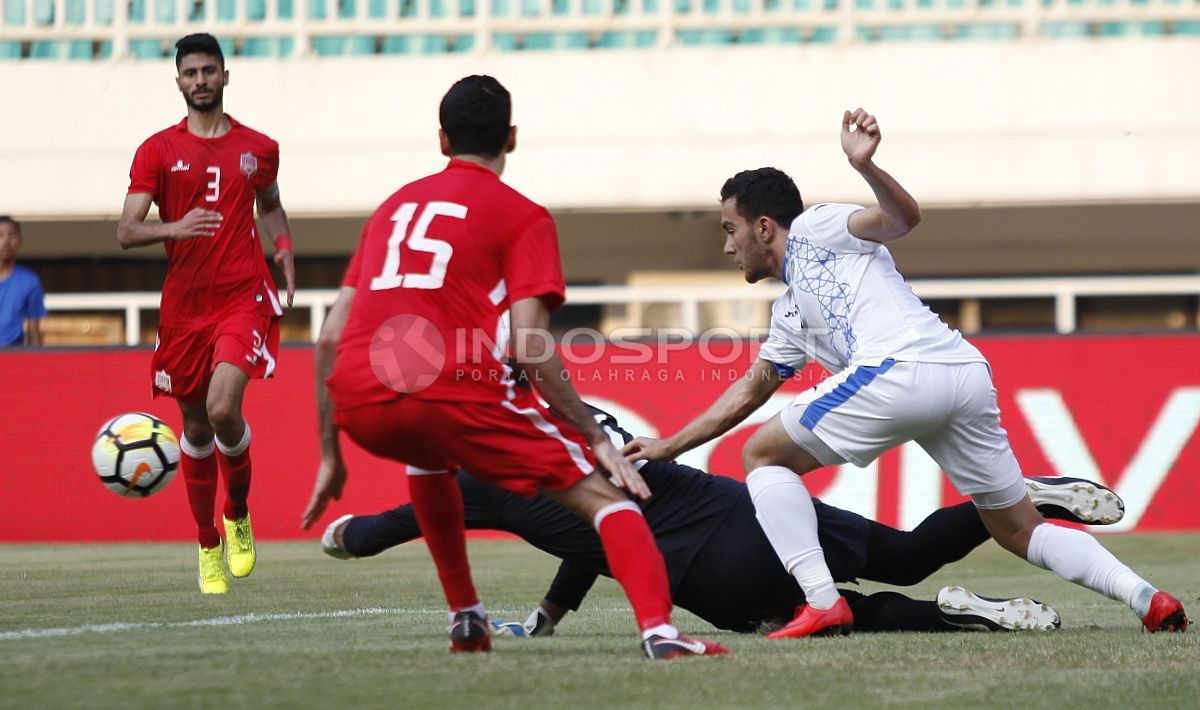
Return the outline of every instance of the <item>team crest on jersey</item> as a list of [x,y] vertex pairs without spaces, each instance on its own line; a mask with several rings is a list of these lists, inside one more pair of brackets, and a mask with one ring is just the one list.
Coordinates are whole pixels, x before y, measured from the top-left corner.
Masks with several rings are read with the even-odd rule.
[[240,157],[240,168],[242,173],[248,178],[254,175],[258,168],[257,158],[251,153],[247,152],[242,154]]

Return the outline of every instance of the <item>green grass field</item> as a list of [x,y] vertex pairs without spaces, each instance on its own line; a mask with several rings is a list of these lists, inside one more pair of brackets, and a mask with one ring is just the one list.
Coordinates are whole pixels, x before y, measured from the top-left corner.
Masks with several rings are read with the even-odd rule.
[[[1200,708],[1200,633],[1148,635],[1125,607],[1068,584],[989,545],[907,592],[930,600],[940,587],[954,583],[987,595],[1031,595],[1055,607],[1063,617],[1063,630],[1050,633],[882,634],[776,642],[757,636],[712,631],[700,620],[681,611],[675,620],[685,632],[721,640],[732,656],[652,664],[641,658],[632,615],[616,585],[604,579],[550,639],[497,638],[491,655],[448,654],[442,597],[426,550],[418,543],[366,561],[336,561],[321,554],[316,543],[261,543],[258,570],[223,597],[202,597],[195,586],[195,548],[181,544],[0,546],[0,707],[83,708],[351,708],[706,707],[1187,708]],[[471,547],[476,580],[494,618],[521,620],[545,592],[557,561],[517,541],[476,541]],[[1195,616],[1200,608],[1200,534],[1108,537],[1103,542],[1152,581],[1178,595]]]

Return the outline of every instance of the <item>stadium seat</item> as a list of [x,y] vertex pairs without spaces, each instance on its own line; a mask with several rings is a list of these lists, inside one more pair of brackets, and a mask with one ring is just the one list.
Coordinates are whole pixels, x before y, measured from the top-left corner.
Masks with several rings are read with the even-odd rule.
[[[476,0],[459,0],[459,17],[474,17],[476,13]],[[434,0],[431,3],[431,15],[437,17],[443,17],[445,12],[442,8],[441,0]],[[433,14],[434,8],[438,8],[439,14]]]
[[657,32],[653,30],[645,31],[605,32],[598,37],[596,46],[600,48],[640,48],[653,46],[657,40]]
[[574,49],[588,49],[588,41],[587,34],[583,32],[553,33],[543,32],[541,33],[530,33],[525,36],[522,48],[526,50],[551,50]]
[[384,37],[381,46],[380,53],[389,55],[412,54],[441,54],[459,50],[451,47],[450,39],[446,35],[436,34],[427,35],[408,35]]
[[313,52],[319,56],[362,56],[375,54],[375,41],[373,37],[363,36],[327,36],[313,38],[312,43]]
[[1000,23],[996,24],[970,24],[960,25],[957,29],[954,36],[961,39],[982,40],[1007,40],[1017,38],[1019,33],[1017,25],[1010,23]]
[[81,25],[85,23],[87,13],[86,0],[65,0],[64,21],[66,25]]
[[703,30],[678,30],[676,36],[680,44],[684,46],[717,46],[730,44],[732,40],[732,34],[729,30],[717,29],[705,29]]
[[33,19],[35,24],[44,25],[53,25],[55,14],[54,0],[35,0],[33,10]]
[[112,42],[108,40],[105,40],[98,43],[95,59],[107,59],[111,57],[113,52],[113,46]]
[[175,2],[172,0],[154,0],[155,10],[154,15],[155,21],[161,24],[170,24],[175,22],[176,14]]
[[1082,38],[1090,36],[1088,24],[1084,22],[1050,22],[1042,25],[1041,30],[1042,35],[1048,37],[1057,39],[1072,38]]
[[146,0],[130,0],[129,5],[127,18],[129,22],[136,24],[141,24],[146,22],[147,15]]
[[23,25],[25,21],[25,6],[23,2],[2,2],[4,17],[4,24],[9,25]]
[[161,59],[165,56],[162,41],[155,39],[132,39],[129,43],[130,52],[135,58],[142,59]]
[[91,60],[93,56],[92,42],[88,40],[58,40],[56,41],[36,41],[31,44],[30,59],[71,60]]
[[21,57],[21,46],[20,42],[10,41],[0,41],[0,61],[9,60],[19,60]]
[[1189,35],[1191,36],[1200,35],[1200,21],[1181,21],[1179,22],[1175,22],[1173,28],[1173,34],[1182,35]]
[[243,44],[241,54],[242,56],[259,58],[263,57],[270,58],[286,57],[292,54],[294,39],[290,37],[252,37],[246,39]]
[[739,37],[739,43],[750,45],[763,45],[796,44],[803,42],[803,36],[800,28],[788,27],[774,27],[770,28],[755,28],[744,30]]
[[516,51],[518,48],[518,43],[517,36],[512,33],[499,33],[492,36],[492,46],[499,51]]
[[260,21],[266,19],[266,4],[265,0],[247,0],[246,7],[246,16],[249,21]]
[[500,18],[505,17],[509,17],[512,11],[512,5],[511,0],[490,0],[492,3],[492,16]]
[[100,25],[111,25],[114,18],[114,0],[95,0],[94,10],[95,14],[95,22]]
[[520,4],[520,17],[538,17],[540,14],[540,0],[518,0]]
[[223,22],[233,22],[236,18],[236,4],[235,0],[217,0],[216,5],[216,20]]

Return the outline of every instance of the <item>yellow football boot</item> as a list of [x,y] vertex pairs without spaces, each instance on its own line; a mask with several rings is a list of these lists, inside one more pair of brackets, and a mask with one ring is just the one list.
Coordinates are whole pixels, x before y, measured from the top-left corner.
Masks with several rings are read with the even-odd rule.
[[256,561],[256,554],[249,512],[242,520],[232,521],[223,517],[223,521],[226,534],[226,542],[228,546],[228,564],[231,574],[236,578],[245,578],[253,571]]
[[213,548],[199,547],[199,565],[198,580],[201,592],[205,594],[219,594],[228,593],[229,585],[225,575],[223,560],[224,547],[222,543]]

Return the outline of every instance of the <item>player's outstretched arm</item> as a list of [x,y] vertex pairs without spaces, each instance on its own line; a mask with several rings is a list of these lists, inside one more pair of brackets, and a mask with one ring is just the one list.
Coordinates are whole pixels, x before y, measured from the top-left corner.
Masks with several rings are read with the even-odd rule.
[[282,205],[278,183],[273,183],[270,187],[256,193],[258,211],[266,234],[271,240],[275,249],[274,263],[284,274],[287,292],[286,301],[289,308],[293,305],[295,286],[294,252],[287,215]]
[[553,344],[549,335],[549,308],[539,296],[519,300],[510,306],[510,316],[513,338],[513,350],[516,361],[529,375],[543,399],[581,433],[588,442],[599,465],[609,473],[614,484],[643,499],[649,498],[651,494],[640,474],[616,449],[579,397],[553,348]]
[[221,224],[222,216],[219,212],[198,208],[194,208],[181,219],[174,222],[162,223],[145,223],[146,218],[153,200],[151,195],[144,193],[132,193],[126,196],[117,234],[119,244],[125,249],[147,246],[173,239],[179,240],[214,236]]
[[729,387],[706,411],[672,436],[664,439],[638,437],[624,446],[622,452],[631,462],[641,459],[658,460],[672,460],[680,454],[722,435],[741,422],[765,402],[784,382],[777,373],[774,365],[759,358],[746,374]]
[[873,158],[881,140],[880,129],[874,116],[859,108],[853,112],[845,111],[842,122],[841,143],[851,165],[861,174],[873,191],[878,204],[851,214],[848,226],[850,233],[861,239],[882,243],[898,239],[911,231],[922,220],[918,203],[893,177],[875,164]]
[[338,432],[333,419],[333,407],[326,382],[332,369],[337,349],[355,294],[355,288],[343,286],[335,303],[325,318],[315,349],[316,396],[318,411],[318,424],[321,459],[317,473],[312,496],[308,505],[302,516],[302,528],[307,530],[322,515],[330,500],[339,500],[347,478],[338,438]]

